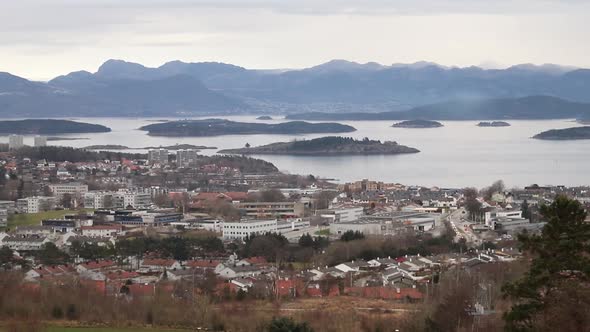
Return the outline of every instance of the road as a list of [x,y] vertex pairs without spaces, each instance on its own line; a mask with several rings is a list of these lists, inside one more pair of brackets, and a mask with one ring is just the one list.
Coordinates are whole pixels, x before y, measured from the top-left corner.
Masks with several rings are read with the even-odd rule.
[[454,241],[457,242],[462,238],[464,238],[468,245],[478,245],[482,242],[478,235],[473,232],[470,227],[471,223],[466,219],[467,215],[467,211],[463,208],[460,208],[449,215],[447,218],[452,228],[456,234]]

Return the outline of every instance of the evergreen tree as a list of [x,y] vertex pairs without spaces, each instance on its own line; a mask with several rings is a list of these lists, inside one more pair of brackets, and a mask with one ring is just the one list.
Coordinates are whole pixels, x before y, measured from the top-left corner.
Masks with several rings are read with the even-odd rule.
[[519,280],[505,285],[503,289],[505,296],[514,300],[511,310],[504,315],[507,331],[584,331],[590,324],[590,249],[590,224],[585,222],[586,212],[578,201],[559,195],[551,205],[541,207],[541,215],[547,223],[540,235],[520,234],[519,239],[524,250],[532,255],[532,259],[529,271]]

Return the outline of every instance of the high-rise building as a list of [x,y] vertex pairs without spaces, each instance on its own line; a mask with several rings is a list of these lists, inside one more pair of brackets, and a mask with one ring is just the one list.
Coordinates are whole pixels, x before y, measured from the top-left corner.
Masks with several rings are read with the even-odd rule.
[[47,144],[47,137],[43,136],[35,136],[34,139],[34,145],[35,147],[39,147],[46,146]]
[[150,149],[148,152],[148,160],[149,164],[153,165],[154,164],[159,164],[164,165],[168,163],[168,150],[166,149]]
[[198,153],[197,155],[197,150],[191,149],[182,149],[177,151],[177,157],[176,155],[177,162],[177,166],[180,167],[186,167],[195,166],[197,159]]
[[10,135],[9,138],[9,148],[10,150],[22,148],[24,145],[23,141],[24,137],[21,135]]

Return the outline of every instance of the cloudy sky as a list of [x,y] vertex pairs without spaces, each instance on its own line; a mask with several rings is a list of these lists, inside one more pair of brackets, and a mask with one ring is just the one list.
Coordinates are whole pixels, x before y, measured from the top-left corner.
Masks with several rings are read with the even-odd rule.
[[46,79],[75,70],[95,71],[101,63],[110,58],[122,59],[156,67],[169,60],[227,62],[250,68],[303,68],[334,59],[344,59],[361,62],[376,61],[385,64],[426,60],[448,65],[502,67],[518,63],[554,63],[584,67],[590,66],[590,0],[191,0],[0,0],[0,70],[33,79]]

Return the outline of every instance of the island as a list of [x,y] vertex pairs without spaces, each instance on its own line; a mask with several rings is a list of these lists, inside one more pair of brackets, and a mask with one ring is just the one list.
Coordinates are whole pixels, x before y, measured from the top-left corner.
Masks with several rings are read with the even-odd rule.
[[260,116],[255,119],[259,120],[272,120],[274,119],[270,116],[264,115],[265,116]]
[[197,150],[212,149],[217,149],[217,147],[203,146],[199,145],[185,144],[176,144],[174,145],[166,146],[150,147],[146,147],[142,148],[147,150],[152,149],[158,149],[177,150],[182,150],[193,149]]
[[24,120],[8,120],[0,121],[0,134],[42,135],[78,133],[98,133],[109,132],[112,130],[105,126],[67,120],[45,119],[26,119]]
[[477,125],[477,126],[482,127],[507,127],[511,126],[508,122],[500,121],[493,121],[491,122],[479,122]]
[[403,121],[393,124],[392,127],[399,128],[435,128],[444,126],[440,123],[440,122],[428,120],[405,120],[407,121]]
[[48,138],[47,136],[47,141],[65,141],[82,140],[89,140],[89,138],[79,137],[63,137],[53,136],[49,136]]
[[299,140],[288,142],[281,142],[255,147],[247,147],[242,148],[221,150],[217,153],[224,154],[255,155],[290,155],[313,156],[355,155],[389,155],[415,153],[421,152],[419,150],[408,146],[400,145],[396,142],[388,141],[382,142],[378,140],[370,140],[366,138],[362,140],[358,140],[348,137],[331,136],[307,140]]
[[106,144],[108,145],[92,145],[84,147],[83,148],[83,149],[90,150],[123,150],[130,149],[129,147],[122,145]]
[[301,121],[296,121],[274,124],[237,122],[223,119],[207,119],[203,120],[188,120],[174,121],[147,125],[139,128],[141,130],[148,131],[148,135],[155,136],[184,137],[189,136],[196,137],[209,136],[232,135],[276,134],[278,135],[285,134],[337,133],[351,132],[356,130],[354,127],[337,123],[312,123]]
[[551,140],[575,140],[590,139],[590,126],[585,126],[581,127],[576,127],[561,129],[554,129],[542,132],[532,137],[536,139]]

